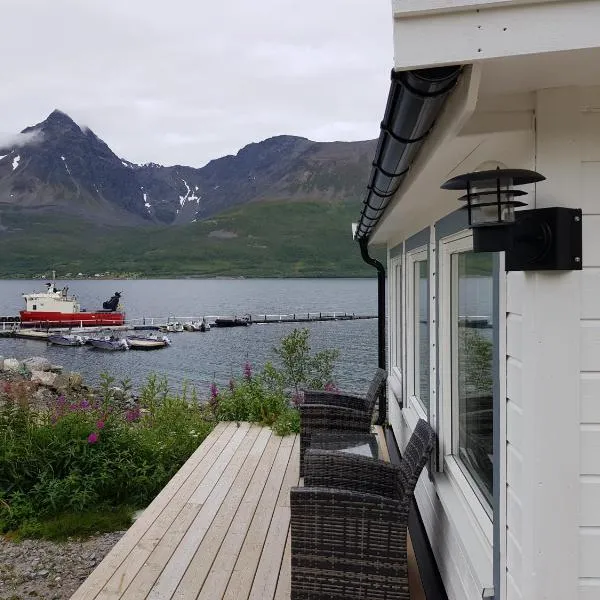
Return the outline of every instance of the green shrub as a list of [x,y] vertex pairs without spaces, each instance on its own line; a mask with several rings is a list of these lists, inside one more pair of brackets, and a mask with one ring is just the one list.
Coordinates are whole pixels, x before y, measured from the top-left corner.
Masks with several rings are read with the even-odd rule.
[[157,380],[152,380],[141,395],[150,401],[147,405],[129,410],[119,409],[109,393],[101,393],[99,399],[71,402],[61,395],[47,411],[41,411],[8,395],[0,411],[0,532],[22,529],[31,533],[43,529],[42,525],[63,515],[100,514],[123,506],[144,507],[159,492],[204,439],[212,428],[200,406],[180,397],[172,397],[156,393]]

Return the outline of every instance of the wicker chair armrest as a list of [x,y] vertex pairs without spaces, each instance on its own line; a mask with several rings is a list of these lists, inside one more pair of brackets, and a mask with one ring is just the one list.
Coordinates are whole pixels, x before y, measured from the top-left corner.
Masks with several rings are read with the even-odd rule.
[[331,450],[308,449],[304,457],[305,471],[304,483],[305,487],[320,487],[353,490],[357,492],[370,493],[399,501],[397,484],[398,468],[390,463],[364,456]]
[[301,425],[301,431],[308,431],[320,429],[346,429],[352,431],[370,431],[371,427],[371,415],[363,411],[348,408],[329,405],[315,404],[299,405]]
[[359,395],[342,392],[336,392],[321,390],[304,390],[304,404],[319,404],[345,407],[360,410],[365,410],[365,398]]
[[[319,487],[298,486],[290,488],[290,503],[292,518],[303,515],[312,518],[320,507],[324,514],[337,510],[341,510],[340,514],[345,515],[351,526],[355,528],[356,520],[353,515],[346,511],[351,509],[360,510],[360,520],[367,518],[373,522],[389,520],[394,523],[400,518],[399,512],[401,505],[397,500],[376,494],[351,490]],[[377,510],[372,511],[365,511],[366,506]]]

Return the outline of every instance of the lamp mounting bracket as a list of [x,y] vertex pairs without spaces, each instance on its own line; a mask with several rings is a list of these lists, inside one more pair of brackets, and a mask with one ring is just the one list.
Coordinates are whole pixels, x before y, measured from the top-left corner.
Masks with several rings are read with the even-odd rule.
[[510,227],[489,227],[473,229],[473,243],[475,251],[498,251],[505,250],[505,271],[521,271],[582,270],[582,210],[562,207],[551,207],[538,209],[515,211],[515,223]]

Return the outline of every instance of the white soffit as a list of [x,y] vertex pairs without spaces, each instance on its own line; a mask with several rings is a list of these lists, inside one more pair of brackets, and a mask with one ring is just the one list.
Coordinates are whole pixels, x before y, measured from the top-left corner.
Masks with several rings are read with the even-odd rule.
[[486,97],[509,94],[533,92],[537,90],[557,87],[588,86],[600,85],[600,48],[572,51],[566,51],[496,59],[482,62],[482,73],[480,89],[481,96]]
[[600,0],[576,0],[532,3],[514,2],[450,2],[443,0],[424,0],[419,12],[400,10],[394,13],[394,41],[395,69],[402,70],[456,64],[466,64],[488,59],[600,47]]

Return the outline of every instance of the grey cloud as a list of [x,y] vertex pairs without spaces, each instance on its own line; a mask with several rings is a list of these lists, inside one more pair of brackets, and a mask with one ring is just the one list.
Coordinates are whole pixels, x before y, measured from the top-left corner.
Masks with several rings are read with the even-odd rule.
[[221,155],[234,153],[248,143],[281,134],[300,135],[321,141],[376,138],[385,103],[392,57],[390,0],[273,0],[210,2],[187,0],[105,0],[101,2],[74,0],[22,0],[3,5],[0,50],[6,58],[3,67],[3,92],[0,96],[0,131],[16,131],[42,120],[56,106],[91,128],[121,156],[135,162],[201,165]]
[[31,144],[40,143],[43,139],[43,133],[40,131],[32,131],[25,133],[4,133],[0,132],[0,148],[7,148],[22,147]]

